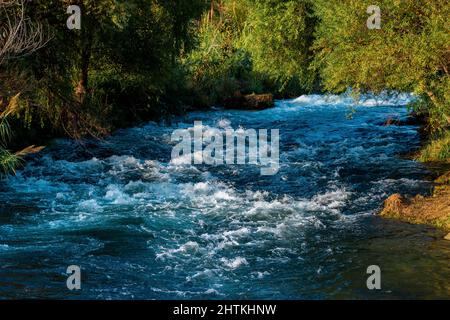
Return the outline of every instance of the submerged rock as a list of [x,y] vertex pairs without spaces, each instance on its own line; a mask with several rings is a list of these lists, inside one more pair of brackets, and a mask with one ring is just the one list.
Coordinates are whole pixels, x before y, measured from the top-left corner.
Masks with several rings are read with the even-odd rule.
[[428,120],[428,118],[424,115],[417,114],[415,113],[411,113],[406,119],[402,119],[395,117],[389,117],[383,124],[383,125],[388,126],[394,125],[401,126],[422,126],[426,124]]
[[254,110],[261,110],[273,107],[274,105],[274,99],[272,94],[257,94],[245,95],[237,94],[233,97],[224,100],[224,107],[228,109],[233,109]]

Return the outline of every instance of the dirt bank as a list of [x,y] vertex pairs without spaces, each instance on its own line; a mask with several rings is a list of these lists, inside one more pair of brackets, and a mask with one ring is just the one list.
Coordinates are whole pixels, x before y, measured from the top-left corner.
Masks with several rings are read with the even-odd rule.
[[[384,208],[380,214],[382,217],[396,219],[410,223],[417,224],[424,224],[431,225],[444,230],[450,231],[450,171],[435,180],[436,185],[433,192],[432,196],[426,197],[418,195],[413,198],[407,198],[399,194],[394,194],[387,199],[384,204]],[[450,240],[450,232],[446,238],[446,239]]]

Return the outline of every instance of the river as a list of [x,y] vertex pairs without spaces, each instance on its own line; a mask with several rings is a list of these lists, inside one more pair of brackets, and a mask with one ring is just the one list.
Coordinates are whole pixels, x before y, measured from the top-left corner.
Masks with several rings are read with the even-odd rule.
[[[408,97],[393,99],[366,99],[358,104],[348,97],[311,95],[291,100],[277,101],[275,108],[261,111],[216,110],[190,113],[165,126],[154,123],[118,131],[104,141],[87,140],[81,143],[65,139],[56,140],[41,153],[31,158],[17,174],[0,183],[0,298],[122,299],[363,299],[450,298],[450,242],[443,240],[443,232],[430,228],[385,220],[375,216],[385,198],[396,192],[409,195],[430,193],[429,172],[423,165],[399,156],[418,147],[420,142],[416,126],[382,126],[386,118],[406,118]],[[221,129],[228,128],[280,129],[280,168],[277,174],[270,176],[261,175],[259,166],[250,165],[180,165],[171,161],[171,134],[175,129],[192,127],[195,121],[202,121],[204,125]],[[80,265],[82,274],[82,290],[70,292],[66,287],[68,265]],[[381,290],[367,290],[367,267],[375,264],[381,268]]]

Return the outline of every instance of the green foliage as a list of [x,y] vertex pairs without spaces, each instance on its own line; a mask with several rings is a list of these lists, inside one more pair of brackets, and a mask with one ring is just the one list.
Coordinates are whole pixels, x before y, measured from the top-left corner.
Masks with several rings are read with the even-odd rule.
[[246,1],[248,6],[251,7],[244,25],[241,38],[238,42],[239,47],[243,48],[251,54],[255,72],[265,75],[274,85],[276,91],[289,95],[296,95],[305,90],[311,89],[315,80],[309,69],[312,58],[310,48],[312,43],[315,24],[315,20],[312,15],[310,0],[293,0],[289,1],[267,0],[258,0],[256,1]]
[[12,137],[12,132],[8,120],[9,110],[7,110],[12,108],[8,106],[4,111],[0,113],[0,177],[5,176],[10,173],[15,173],[15,169],[19,164],[21,158],[7,150],[7,145],[10,141]]
[[207,21],[209,16],[205,15],[198,31],[198,47],[188,55],[183,61],[189,80],[188,86],[193,92],[199,96],[200,103],[205,106],[211,105],[225,98],[232,96],[236,91],[243,90],[258,90],[258,85],[253,86],[249,85],[250,80],[254,78],[252,74],[252,64],[248,53],[243,50],[237,49],[234,44],[235,38],[235,31],[230,24],[233,20],[229,20],[227,16],[216,22]]
[[266,91],[273,92],[280,96],[291,96],[298,95],[312,88],[314,81],[314,74],[308,70],[312,57],[310,49],[312,43],[315,20],[312,18],[310,2],[305,0],[282,1],[278,0],[222,0],[219,5],[211,7],[216,10],[205,12],[197,30],[197,47],[182,60],[190,81],[190,86],[197,94],[204,105],[216,103],[239,92],[246,93],[260,93]]
[[449,125],[450,107],[449,85],[450,51],[450,26],[448,22],[450,7],[446,1],[436,0],[403,1],[397,0],[378,0],[377,5],[381,8],[382,24],[380,30],[369,30],[366,25],[366,21],[369,16],[366,12],[367,7],[374,3],[370,1],[336,0],[317,0],[315,4],[315,13],[320,21],[317,27],[315,45],[316,54],[314,67],[320,71],[323,85],[326,90],[342,92],[351,86],[356,92],[367,91],[377,92],[386,91],[415,92],[422,100],[415,106],[417,110],[430,116],[430,131],[444,130]]
[[11,173],[15,173],[15,170],[19,165],[21,161],[20,157],[18,157],[14,154],[10,152],[6,149],[2,147],[0,147],[0,177],[3,177]]
[[6,150],[5,145],[8,140],[9,140],[11,133],[10,127],[9,124],[5,118],[2,118],[0,122],[0,172],[5,173],[10,171],[11,167],[14,168],[14,161],[11,161],[10,153]]
[[156,117],[161,114],[161,105],[156,104],[162,100],[172,85],[173,70],[178,68],[177,57],[190,46],[189,27],[193,19],[200,15],[205,5],[205,0],[184,1],[180,0],[86,0],[77,2],[82,12],[82,30],[69,30],[65,27],[67,2],[60,0],[34,1],[29,7],[29,11],[33,13],[33,18],[46,24],[53,36],[52,41],[35,55],[24,61],[25,69],[33,69],[33,77],[39,84],[30,99],[40,107],[34,112],[45,119],[44,123],[62,133],[77,138],[87,135],[101,136],[118,127],[129,125],[141,119],[147,119],[151,116]]
[[419,157],[418,155],[418,160],[424,162],[445,162],[450,163],[450,131],[446,131],[439,134],[433,138],[431,140],[420,152]]

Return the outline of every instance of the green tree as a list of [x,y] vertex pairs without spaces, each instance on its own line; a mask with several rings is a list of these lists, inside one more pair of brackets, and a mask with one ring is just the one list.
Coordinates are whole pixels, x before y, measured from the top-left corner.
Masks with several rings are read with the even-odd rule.
[[416,0],[412,1],[384,0],[376,2],[381,10],[381,29],[368,30],[366,23],[369,15],[366,11],[372,1],[334,0],[317,0],[315,4],[315,12],[320,21],[317,29],[315,45],[316,54],[315,65],[320,71],[323,84],[326,90],[342,92],[351,87],[357,92],[366,91],[376,92],[389,91],[413,92],[421,98],[415,107],[419,111],[429,115],[429,130],[434,131],[441,131],[448,127],[450,116],[450,80],[449,76],[450,62],[450,25],[447,20],[450,15],[450,6],[448,1],[434,0]]
[[69,30],[65,28],[67,16],[66,11],[69,1],[57,0],[33,2],[34,18],[49,25],[54,36],[50,45],[31,61],[35,75],[42,85],[35,99],[41,113],[45,114],[51,126],[73,137],[78,138],[84,135],[105,135],[113,128],[128,125],[141,118],[146,119],[152,115],[159,114],[165,110],[161,100],[172,83],[173,71],[177,66],[177,58],[181,51],[189,47],[189,25],[202,11],[205,1],[201,0],[190,1],[190,5],[181,0],[86,0],[78,1],[82,15],[81,30]]
[[295,95],[304,90],[310,90],[314,83],[314,74],[310,72],[309,67],[313,56],[310,48],[312,44],[315,22],[312,12],[312,5],[310,0],[292,0],[288,1],[274,0],[247,0],[246,4],[250,8],[239,43],[241,47],[250,52],[255,72],[263,74],[274,83],[277,91],[291,95]]
[[269,91],[281,96],[293,96],[311,90],[315,82],[315,75],[309,68],[312,58],[311,46],[313,39],[315,20],[312,14],[312,3],[307,0],[224,0],[211,2],[210,7],[204,14],[197,30],[197,47],[183,60],[190,76],[192,89],[198,94],[205,105],[217,103],[238,91],[246,93]]

